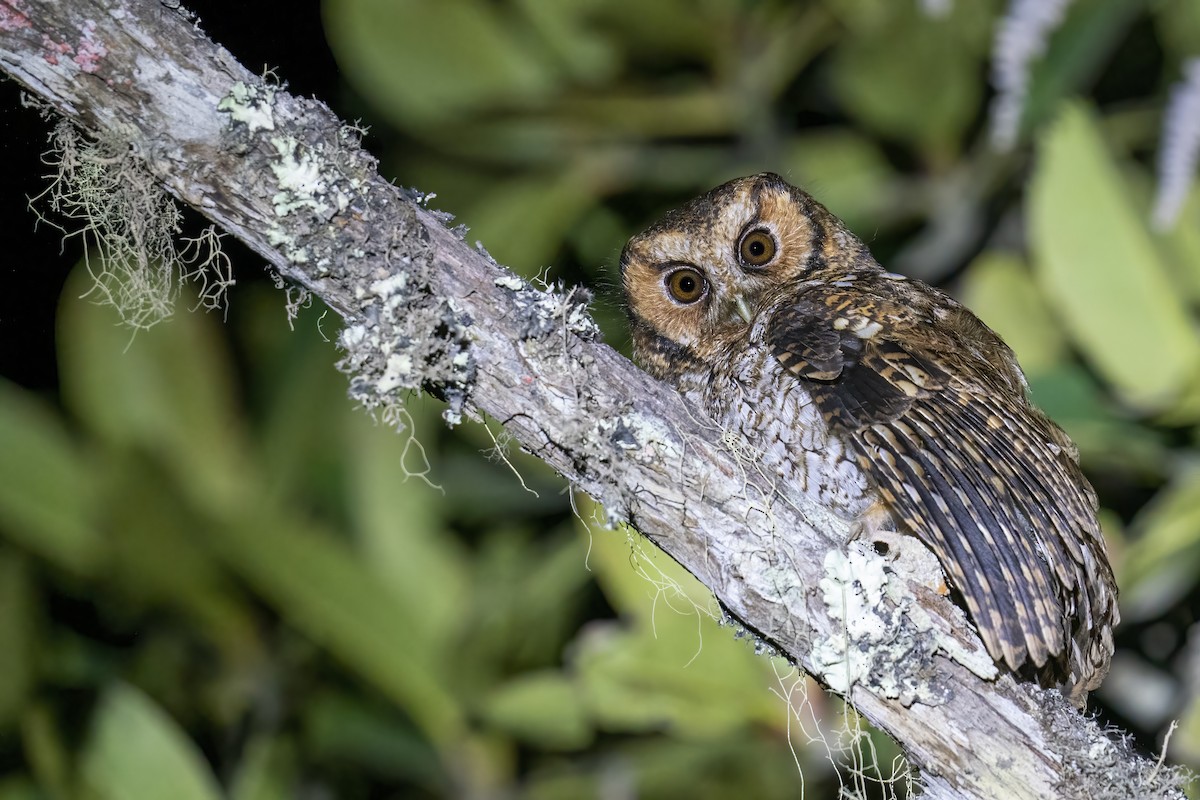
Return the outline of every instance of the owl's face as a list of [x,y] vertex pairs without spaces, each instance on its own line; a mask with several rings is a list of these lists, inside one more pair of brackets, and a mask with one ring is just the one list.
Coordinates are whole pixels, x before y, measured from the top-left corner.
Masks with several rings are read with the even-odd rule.
[[732,181],[667,214],[659,223],[631,239],[621,255],[622,280],[634,336],[635,353],[649,371],[666,378],[667,366],[661,362],[679,352],[702,356],[721,343],[744,337],[757,314],[828,262],[823,258],[832,243],[825,241],[832,216],[812,198],[774,174],[766,173]]

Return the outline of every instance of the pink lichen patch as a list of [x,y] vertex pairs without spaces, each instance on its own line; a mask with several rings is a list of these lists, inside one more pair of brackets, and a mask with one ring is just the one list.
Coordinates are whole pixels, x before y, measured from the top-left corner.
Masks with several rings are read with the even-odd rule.
[[99,68],[99,62],[108,55],[107,47],[95,37],[95,22],[89,19],[85,21],[83,35],[79,42],[76,55],[72,59],[84,73],[95,73]]
[[31,22],[22,9],[23,3],[18,0],[0,0],[0,31],[13,31],[32,26]]
[[66,56],[73,52],[73,49],[69,43],[65,42],[56,42],[44,33],[42,38],[43,56],[44,60],[56,67],[59,63],[59,56]]

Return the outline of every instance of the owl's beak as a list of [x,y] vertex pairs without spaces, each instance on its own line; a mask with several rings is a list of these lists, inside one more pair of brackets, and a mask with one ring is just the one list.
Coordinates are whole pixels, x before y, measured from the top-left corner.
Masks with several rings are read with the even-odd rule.
[[751,324],[753,319],[753,315],[743,294],[737,294],[734,299],[734,302],[737,313],[747,324]]

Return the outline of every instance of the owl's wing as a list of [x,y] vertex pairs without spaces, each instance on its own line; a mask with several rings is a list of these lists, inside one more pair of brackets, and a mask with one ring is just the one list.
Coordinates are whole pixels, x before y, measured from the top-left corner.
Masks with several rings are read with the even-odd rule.
[[[830,427],[852,442],[861,468],[869,475],[894,514],[937,555],[953,587],[961,593],[990,654],[1016,670],[1028,661],[1040,668],[1053,658],[1073,673],[1095,658],[1092,626],[1112,621],[1092,618],[1115,613],[1112,596],[1088,596],[1088,592],[1105,593],[1110,582],[1093,579],[1099,588],[1088,588],[1088,578],[1109,570],[1096,520],[1094,495],[1079,471],[1069,439],[1025,399],[1015,366],[1004,375],[986,361],[970,342],[955,341],[955,332],[915,331],[912,309],[870,301],[848,289],[806,295],[777,314],[766,330],[767,342],[782,365],[804,383]],[[989,339],[983,345],[1004,349],[997,336],[970,318]]]

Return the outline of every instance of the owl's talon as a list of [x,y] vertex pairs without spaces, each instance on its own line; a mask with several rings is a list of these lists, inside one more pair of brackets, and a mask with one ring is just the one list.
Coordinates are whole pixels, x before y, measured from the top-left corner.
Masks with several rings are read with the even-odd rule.
[[849,541],[867,541],[877,555],[886,557],[891,556],[893,559],[900,548],[896,538],[903,535],[898,531],[894,520],[883,504],[878,502],[873,504],[857,518],[851,525]]

